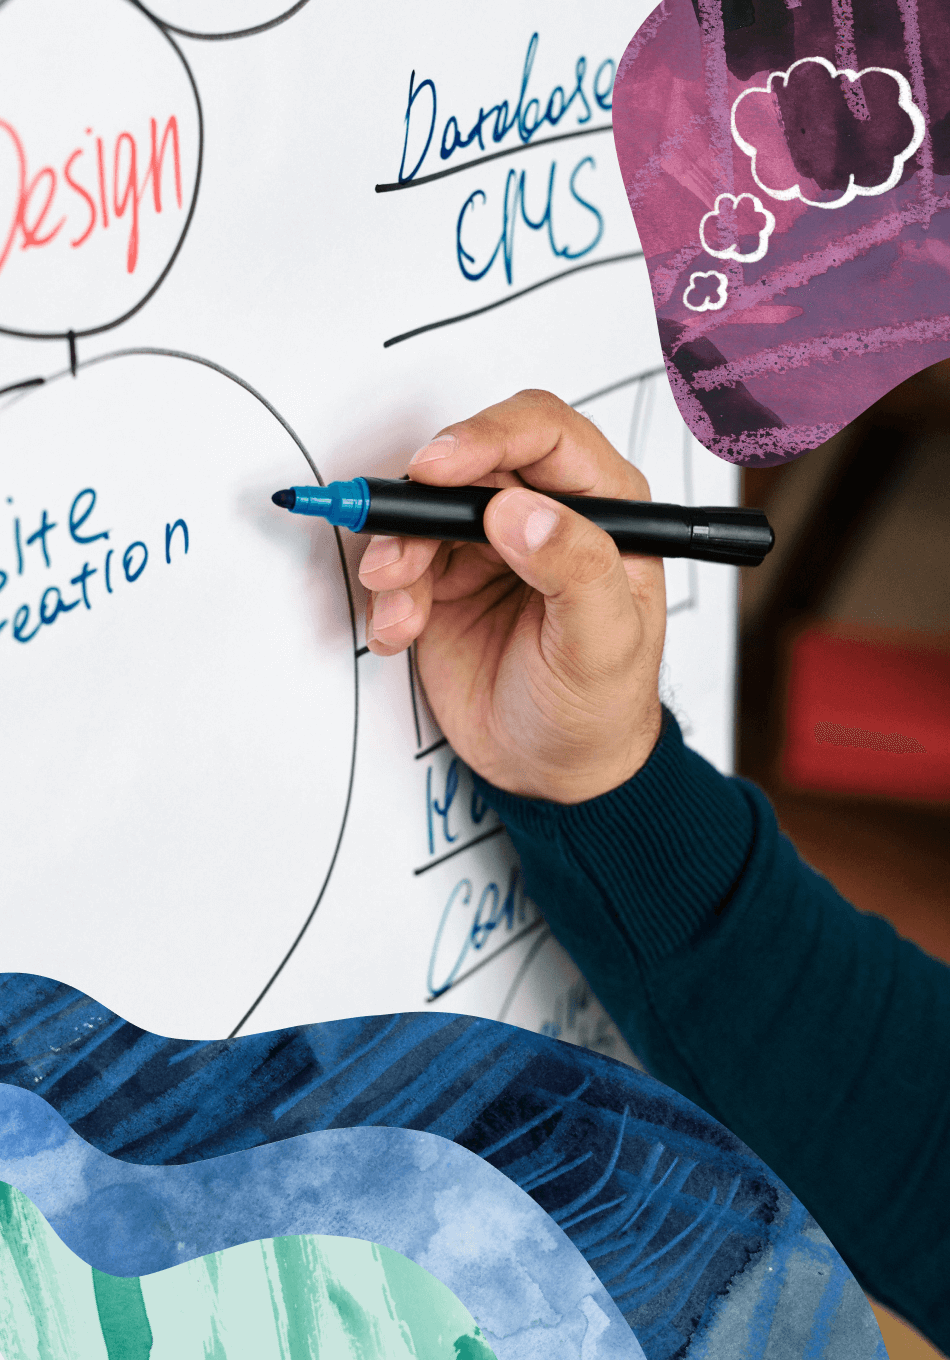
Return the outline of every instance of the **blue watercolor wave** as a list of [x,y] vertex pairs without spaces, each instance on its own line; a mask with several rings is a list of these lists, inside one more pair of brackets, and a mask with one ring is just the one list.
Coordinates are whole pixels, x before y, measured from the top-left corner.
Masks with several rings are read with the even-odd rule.
[[479,1324],[499,1360],[569,1360],[582,1354],[592,1360],[644,1360],[642,1349],[598,1277],[566,1235],[528,1195],[478,1156],[436,1135],[403,1129],[362,1127],[313,1133],[204,1161],[174,1166],[149,1166],[119,1161],[85,1143],[42,1099],[11,1086],[0,1086],[0,1177],[29,1197],[64,1243],[83,1261],[110,1275],[143,1276],[252,1240],[307,1234],[353,1237],[380,1243],[417,1262],[455,1293]]
[[[814,1360],[884,1355],[873,1316],[845,1266],[801,1205],[759,1159],[726,1129],[678,1093],[614,1060],[497,1022],[441,1013],[361,1017],[218,1041],[178,1041],[142,1031],[73,987],[34,975],[0,974],[0,1082],[37,1094],[88,1144],[125,1164],[183,1167],[322,1131],[374,1126],[437,1134],[488,1161],[546,1211],[596,1271],[650,1360],[675,1360],[722,1326],[723,1302],[742,1299],[755,1316],[749,1360],[765,1355],[769,1335],[796,1335]],[[840,1349],[838,1317],[867,1337],[867,1347]]]

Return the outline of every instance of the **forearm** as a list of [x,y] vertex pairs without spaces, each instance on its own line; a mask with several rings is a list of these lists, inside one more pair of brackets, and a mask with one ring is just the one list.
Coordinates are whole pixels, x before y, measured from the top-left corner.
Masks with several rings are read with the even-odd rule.
[[572,807],[516,799],[484,785],[483,792],[504,818],[520,853],[528,886],[551,925],[648,1069],[729,1126],[781,1176],[826,1230],[865,1287],[950,1347],[950,1303],[942,1302],[950,1261],[950,1170],[941,1154],[950,1142],[950,971],[898,938],[887,923],[859,914],[794,854],[761,793],[741,781],[725,779],[683,745],[671,719],[648,764],[625,787]]

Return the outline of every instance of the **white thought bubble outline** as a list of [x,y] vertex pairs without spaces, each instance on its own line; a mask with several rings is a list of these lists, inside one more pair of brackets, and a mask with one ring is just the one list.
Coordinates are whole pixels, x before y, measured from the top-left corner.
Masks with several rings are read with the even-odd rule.
[[[690,311],[701,312],[708,310],[719,310],[724,306],[728,298],[728,277],[719,271],[712,270],[710,271],[698,271],[691,274],[688,285],[683,295],[683,303]],[[697,279],[715,277],[718,281],[716,298],[706,298],[700,306],[696,306],[688,302],[688,297]]]
[[[808,206],[829,209],[836,209],[847,205],[859,196],[876,196],[888,191],[898,183],[905,163],[918,149],[922,142],[926,129],[925,117],[913,100],[910,84],[901,73],[892,69],[874,66],[857,71],[837,68],[823,56],[801,58],[784,71],[770,73],[765,87],[751,87],[741,92],[733,103],[731,113],[731,127],[733,138],[742,151],[750,158],[752,175],[758,187],[772,198],[786,201],[797,198]],[[774,79],[781,78],[786,86],[791,73],[797,68],[808,63],[819,64],[834,78],[842,76],[853,82],[868,74],[881,73],[895,79],[899,90],[898,105],[910,117],[914,131],[910,142],[904,150],[894,157],[891,173],[883,183],[869,187],[856,185],[853,174],[849,175],[849,183],[842,198],[828,202],[815,201],[805,197],[798,182],[788,189],[771,189],[760,180],[757,170],[757,149],[742,138],[737,129],[736,112],[743,99],[752,94],[771,94]]]
[[[775,227],[776,219],[756,195],[744,191],[737,196],[726,193],[717,196],[713,209],[705,214],[700,221],[699,234],[701,243],[706,253],[715,258],[724,259],[733,259],[739,262],[756,262],[762,259],[767,251],[770,236]],[[728,198],[736,209],[741,199],[750,199],[756,212],[765,217],[765,227],[760,230],[758,245],[754,252],[744,254],[739,252],[738,242],[722,250],[713,249],[707,243],[705,237],[705,225],[710,219],[719,215],[720,203]]]

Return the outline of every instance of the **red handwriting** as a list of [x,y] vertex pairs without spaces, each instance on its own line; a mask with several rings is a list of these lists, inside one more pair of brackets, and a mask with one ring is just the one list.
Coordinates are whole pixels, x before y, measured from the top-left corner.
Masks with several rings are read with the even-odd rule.
[[[23,140],[12,124],[0,118],[0,132],[12,147],[17,165],[13,215],[7,236],[0,249],[0,272],[18,241],[22,250],[45,247],[55,240],[67,225],[76,233],[69,238],[70,248],[80,248],[96,231],[110,228],[110,211],[116,225],[123,220],[127,232],[126,269],[132,275],[138,262],[143,207],[149,190],[155,214],[163,211],[162,186],[166,162],[174,184],[175,201],[179,210],[183,205],[180,140],[177,118],[171,115],[159,137],[159,122],[151,117],[148,147],[141,149],[132,132],[125,130],[119,133],[110,149],[98,135],[92,145],[79,146],[68,155],[60,171],[48,164],[31,173]],[[86,129],[86,137],[92,138],[92,129]]]

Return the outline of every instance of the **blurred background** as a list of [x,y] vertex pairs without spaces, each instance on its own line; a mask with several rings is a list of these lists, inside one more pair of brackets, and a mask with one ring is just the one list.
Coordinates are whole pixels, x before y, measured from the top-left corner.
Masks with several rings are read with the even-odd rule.
[[[801,854],[861,910],[884,917],[928,953],[950,962],[950,360],[919,374],[896,389],[825,445],[782,467],[743,472],[743,503],[766,510],[776,532],[777,545],[762,567],[741,572],[737,769],[767,790],[784,830]],[[921,1360],[938,1355],[922,1338],[875,1305],[891,1360]]]

